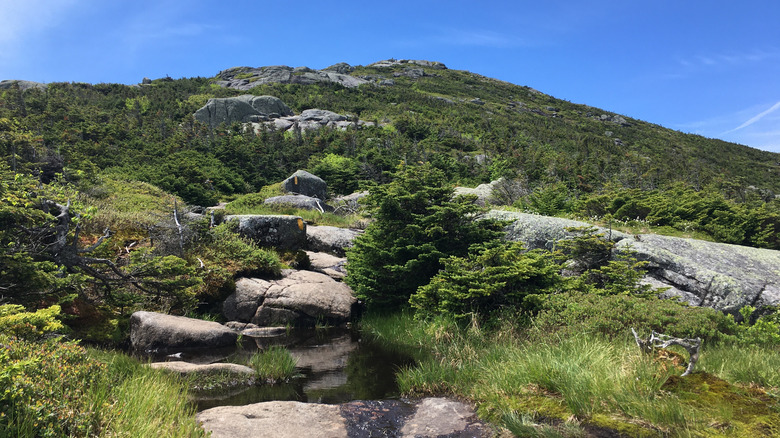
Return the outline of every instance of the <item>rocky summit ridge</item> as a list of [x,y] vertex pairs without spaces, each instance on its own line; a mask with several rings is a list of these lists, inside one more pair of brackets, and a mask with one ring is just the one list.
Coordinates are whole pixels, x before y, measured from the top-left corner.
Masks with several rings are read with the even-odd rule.
[[[349,88],[354,88],[367,83],[376,83],[380,85],[392,85],[392,81],[385,77],[373,75],[356,76],[350,75],[355,71],[355,67],[343,62],[333,65],[321,70],[316,70],[305,66],[293,67],[282,65],[258,67],[234,67],[219,72],[214,83],[222,87],[246,91],[256,86],[274,83],[309,85],[319,83],[334,83]],[[367,67],[380,68],[388,68],[400,66],[406,67],[405,71],[393,73],[396,77],[402,75],[417,77],[426,75],[422,67],[441,70],[448,68],[442,63],[434,61],[399,59],[388,59],[371,64]]]

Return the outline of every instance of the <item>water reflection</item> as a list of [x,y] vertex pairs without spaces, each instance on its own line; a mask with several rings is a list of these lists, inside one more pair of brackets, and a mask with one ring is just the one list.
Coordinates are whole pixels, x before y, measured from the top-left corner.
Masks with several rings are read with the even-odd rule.
[[242,405],[266,401],[283,400],[336,404],[356,400],[373,400],[384,399],[398,396],[398,389],[394,375],[399,367],[411,365],[413,361],[410,356],[382,348],[379,344],[363,339],[358,331],[342,329],[324,330],[295,330],[287,331],[278,336],[244,337],[240,347],[222,351],[211,350],[202,354],[194,352],[181,353],[169,360],[183,360],[198,363],[209,363],[225,361],[243,363],[256,351],[274,345],[284,345],[297,360],[299,376],[284,384],[251,386],[198,395],[196,401],[199,410],[225,405]]

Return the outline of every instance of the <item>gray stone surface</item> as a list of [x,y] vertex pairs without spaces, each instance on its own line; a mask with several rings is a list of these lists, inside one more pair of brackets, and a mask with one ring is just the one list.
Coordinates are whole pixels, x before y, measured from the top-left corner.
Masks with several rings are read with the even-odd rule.
[[269,246],[273,246],[286,249],[298,249],[303,248],[306,244],[306,225],[302,218],[297,216],[281,215],[230,215],[225,217],[225,221],[238,221],[238,232],[243,236],[251,239],[262,245]]
[[337,280],[343,279],[347,275],[346,268],[347,259],[344,257],[339,257],[329,254],[321,252],[305,251],[310,261],[310,270],[328,275],[328,276]]
[[[613,259],[630,255],[648,263],[648,271],[644,282],[655,287],[669,287],[663,296],[675,297],[692,305],[710,307],[733,314],[746,305],[759,307],[780,305],[780,251],[763,249],[651,234],[631,235],[599,228],[598,232],[609,235],[616,244],[613,253]],[[493,210],[486,216],[513,222],[506,227],[506,239],[514,241],[523,241],[528,249],[539,248],[551,249],[556,241],[573,236],[565,228],[590,226],[586,223],[558,218]]]
[[[551,250],[557,241],[575,236],[575,234],[566,230],[568,228],[593,227],[593,225],[583,222],[560,218],[523,213],[497,210],[490,210],[486,216],[488,218],[511,222],[504,230],[506,234],[505,239],[512,241],[522,241],[528,249],[535,249],[539,248]],[[595,227],[599,233],[611,236],[612,240],[617,241],[631,236],[619,232]]]
[[710,307],[733,314],[746,305],[757,306],[780,305],[780,251],[657,235],[641,235],[636,238],[625,239],[618,242],[615,249],[619,253],[633,253],[637,259],[648,262],[648,276],[659,285],[673,287],[665,295],[677,297],[694,305]]
[[256,371],[247,366],[233,363],[196,364],[182,361],[169,361],[167,362],[156,362],[149,365],[152,369],[162,369],[178,373],[184,375],[199,373],[207,374],[220,372],[224,373],[245,374],[254,375]]
[[350,319],[352,307],[356,300],[352,291],[346,284],[339,282],[324,274],[306,271],[284,270],[282,279],[274,280],[267,280],[252,278],[241,278],[236,281],[236,292],[227,298],[223,304],[223,315],[230,320],[249,322],[261,326],[268,326],[292,324],[311,324],[319,321],[337,323],[345,322]]
[[210,431],[213,438],[347,438],[346,422],[339,414],[339,405],[331,405],[285,401],[275,401],[239,406],[224,406],[208,409],[197,414],[197,419],[206,431]]
[[303,170],[298,170],[282,182],[282,188],[289,193],[295,193],[324,200],[327,199],[328,190],[326,182],[315,175]]
[[320,199],[313,197],[302,195],[284,195],[280,196],[270,197],[264,200],[264,205],[277,206],[287,206],[300,209],[320,211],[323,212],[332,212],[334,208]]
[[419,403],[413,416],[409,418],[401,429],[401,436],[406,437],[430,437],[453,436],[484,437],[492,435],[488,427],[478,420],[473,408],[464,403],[445,398],[426,398]]
[[275,83],[308,85],[318,83],[336,83],[348,88],[356,87],[369,82],[364,79],[336,71],[330,68],[319,71],[307,68],[294,68],[287,66],[267,66],[258,68],[244,67],[238,67],[225,70],[219,73],[216,83],[222,87],[247,90],[259,85]]
[[223,123],[229,125],[234,122],[245,123],[293,115],[292,110],[278,98],[271,96],[263,96],[243,95],[238,97],[226,98],[212,98],[201,108],[195,112],[194,117],[199,121],[208,125],[213,128]]
[[0,83],[0,90],[9,89],[18,86],[21,91],[26,91],[26,90],[35,88],[43,90],[47,89],[47,84],[40,83],[31,81],[21,80],[2,80]]
[[415,65],[423,67],[427,67],[435,69],[447,69],[446,65],[440,62],[423,60],[395,59],[390,59],[386,60],[380,61],[369,65],[369,67],[373,67],[378,68],[400,66],[410,65]]
[[238,336],[236,332],[216,322],[163,314],[152,312],[139,311],[134,313],[130,319],[130,339],[133,349],[140,352],[206,348],[213,348],[234,345]]
[[311,251],[327,253],[342,257],[346,255],[346,250],[354,245],[354,240],[362,231],[352,229],[327,226],[309,226],[307,229],[307,248]]
[[229,437],[234,438],[254,437],[293,438],[317,437],[334,438],[381,436],[412,438],[487,438],[495,435],[489,427],[478,419],[472,407],[466,404],[446,398],[426,398],[414,404],[397,400],[375,401],[355,401],[338,405],[281,401],[265,402],[242,406],[226,406],[209,409],[197,414],[197,420],[201,422],[205,430],[211,432],[213,438]]

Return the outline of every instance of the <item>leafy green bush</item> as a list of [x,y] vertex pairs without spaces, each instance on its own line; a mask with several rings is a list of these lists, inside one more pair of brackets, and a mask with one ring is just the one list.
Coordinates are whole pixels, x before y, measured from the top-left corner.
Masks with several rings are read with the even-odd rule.
[[739,310],[743,320],[737,325],[737,343],[744,345],[775,346],[780,345],[780,312],[776,311],[759,317],[754,323],[750,323],[752,316],[756,309],[751,306],[746,306]]
[[442,260],[445,268],[431,279],[430,283],[419,288],[410,298],[410,303],[418,315],[430,316],[440,314],[461,318],[476,314],[486,317],[509,306],[519,311],[529,310],[529,303],[524,300],[527,295],[551,292],[564,281],[559,274],[560,269],[548,252],[536,251],[525,252],[522,243],[475,245],[465,257],[453,256]]
[[44,309],[40,309],[35,312],[26,312],[24,307],[20,305],[0,305],[0,334],[3,334],[28,339],[34,339],[50,333],[55,333],[61,331],[65,328],[59,319],[61,316],[61,307],[57,304]]
[[4,337],[0,341],[4,345],[0,349],[0,429],[2,436],[40,437],[53,437],[64,436],[75,437],[96,435],[100,425],[100,410],[106,407],[91,405],[90,389],[100,380],[106,366],[89,357],[84,349],[73,342],[60,342],[55,340],[39,343]]
[[284,195],[285,193],[280,182],[262,187],[258,192],[243,195],[232,201],[225,206],[226,213],[231,214],[250,214],[255,212],[257,208],[261,208],[264,204],[265,199],[271,197]]
[[194,262],[197,258],[204,265],[199,274],[203,280],[197,292],[198,299],[208,302],[214,302],[224,298],[235,290],[233,280],[238,275],[271,276],[279,275],[281,268],[281,264],[277,253],[270,249],[261,248],[255,243],[240,236],[233,230],[235,223],[223,223],[209,230],[201,241],[191,257]]
[[349,260],[347,282],[369,306],[384,307],[398,307],[408,302],[410,296],[421,286],[426,284],[442,267],[441,259],[450,256],[465,256],[470,245],[487,241],[498,237],[497,225],[491,221],[477,221],[478,208],[463,197],[452,199],[453,188],[446,185],[443,173],[429,165],[400,167],[388,185],[372,187],[367,202],[375,220],[355,241],[354,246],[346,253]]

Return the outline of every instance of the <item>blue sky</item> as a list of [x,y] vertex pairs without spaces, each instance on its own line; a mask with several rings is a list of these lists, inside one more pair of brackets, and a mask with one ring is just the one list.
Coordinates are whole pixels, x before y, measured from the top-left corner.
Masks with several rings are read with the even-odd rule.
[[362,66],[386,58],[424,59],[444,62],[449,68],[466,70],[521,85],[526,85],[565,100],[585,104],[679,130],[780,152],[780,2],[773,0],[674,0],[637,1],[625,0],[406,1],[270,2],[75,0],[0,0],[0,79],[22,79],[43,82],[59,81],[137,83],[143,78],[210,76],[232,66],[290,65],[323,68],[340,61]]

